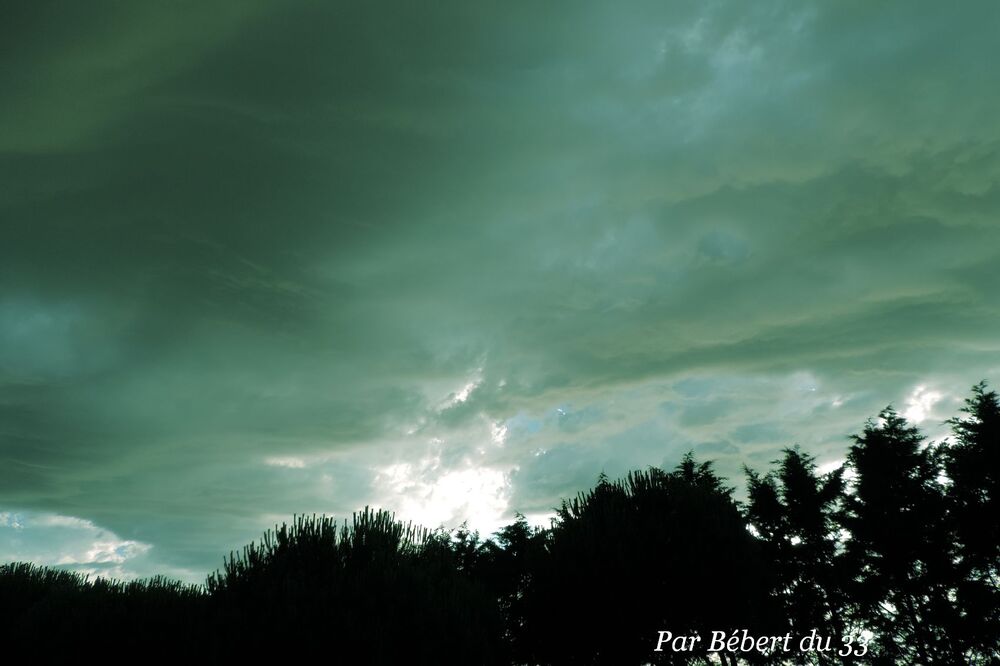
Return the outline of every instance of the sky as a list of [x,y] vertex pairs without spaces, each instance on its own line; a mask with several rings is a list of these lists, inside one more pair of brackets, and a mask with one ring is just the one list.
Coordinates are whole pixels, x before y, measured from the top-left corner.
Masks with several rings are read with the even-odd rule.
[[543,524],[560,500],[592,485],[602,470],[612,476],[651,465],[673,467],[690,450],[741,486],[743,463],[762,471],[788,446],[798,444],[827,469],[843,459],[852,435],[889,403],[936,438],[979,380],[1000,384],[1000,77],[995,66],[1000,3],[986,2],[760,0],[755,2],[321,2],[10,2],[0,23],[0,561],[24,560],[124,578],[158,573],[198,582],[233,550],[298,512],[346,516],[367,505],[431,527],[468,523],[488,534],[520,512]]

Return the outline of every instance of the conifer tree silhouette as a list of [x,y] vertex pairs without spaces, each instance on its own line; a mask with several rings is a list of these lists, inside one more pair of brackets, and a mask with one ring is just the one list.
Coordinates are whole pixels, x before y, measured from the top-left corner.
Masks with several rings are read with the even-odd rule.
[[[689,663],[704,658],[711,632],[746,628],[764,632],[774,627],[765,562],[747,530],[730,493],[708,464],[696,464],[689,456],[673,474],[654,467],[613,482],[602,476],[594,488],[561,505],[545,559],[530,590],[528,623],[535,650],[530,663],[553,664],[602,664]],[[679,635],[700,632],[707,640],[690,653],[652,652],[659,629]]]
[[944,470],[949,481],[946,492],[949,515],[948,523],[954,540],[958,578],[955,600],[960,616],[958,624],[953,630],[976,658],[1000,660],[1000,401],[996,392],[988,390],[985,381],[976,385],[963,410],[965,417],[950,419],[955,440],[942,451]]
[[[834,519],[843,489],[843,468],[822,476],[817,475],[814,457],[803,452],[797,447],[784,449],[777,470],[762,476],[747,467],[747,519],[763,543],[769,558],[774,564],[777,575],[775,593],[780,598],[793,635],[803,636],[816,628],[823,636],[845,636],[843,574],[838,555],[838,527]],[[800,654],[801,661],[818,655]]]
[[840,524],[851,534],[845,545],[845,560],[850,579],[846,588],[852,599],[852,619],[869,627],[878,638],[871,647],[878,655],[895,663],[932,664],[964,664],[963,652],[950,629],[956,625],[957,615],[948,600],[953,577],[953,552],[947,538],[947,521],[944,498],[938,480],[940,469],[934,449],[923,445],[923,436],[890,406],[879,413],[879,422],[869,420],[860,436],[854,434],[847,461],[855,473],[850,492],[845,494]]

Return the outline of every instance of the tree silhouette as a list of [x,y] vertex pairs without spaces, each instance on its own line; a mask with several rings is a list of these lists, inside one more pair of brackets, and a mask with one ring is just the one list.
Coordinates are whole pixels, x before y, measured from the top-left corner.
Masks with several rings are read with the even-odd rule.
[[[824,476],[817,475],[815,460],[797,447],[784,449],[776,471],[762,476],[747,468],[747,519],[761,540],[777,574],[775,593],[781,600],[792,634],[801,636],[816,628],[824,636],[845,636],[843,574],[838,555],[838,526],[835,520],[836,511],[843,492],[843,469],[838,469]],[[801,654],[799,659],[804,660],[811,655]],[[825,657],[816,655],[822,662]]]
[[[341,524],[329,517],[298,516],[223,560],[223,569],[209,576],[204,586],[188,586],[161,577],[125,583],[20,563],[0,565],[0,640],[34,645],[41,661],[69,661],[85,653],[167,657],[320,659],[329,664],[593,665],[735,663],[1000,664],[1000,399],[981,382],[966,402],[963,417],[951,420],[952,442],[928,447],[917,429],[889,407],[853,437],[845,468],[819,476],[814,458],[796,447],[784,450],[774,469],[763,475],[746,468],[747,500],[742,515],[725,480],[689,452],[671,472],[653,467],[612,481],[602,473],[594,487],[562,502],[552,528],[532,528],[522,515],[486,540],[464,526],[453,533],[430,531],[396,521],[390,513],[366,509]],[[863,629],[871,632],[870,653],[859,659],[795,652],[778,655],[707,653],[710,636],[745,629],[753,636],[805,635],[812,630],[834,639]],[[661,631],[703,638],[685,651],[654,651]]]
[[948,481],[946,496],[959,576],[956,598],[960,621],[954,629],[959,639],[979,657],[1000,659],[1000,536],[1000,409],[1000,401],[995,391],[988,391],[985,381],[973,387],[973,396],[967,400],[964,408],[965,418],[950,419],[955,441],[941,452]]
[[958,620],[948,596],[954,579],[953,554],[948,540],[945,504],[938,479],[940,470],[934,448],[923,446],[923,436],[890,406],[879,413],[879,422],[868,421],[861,435],[855,435],[847,458],[855,476],[849,493],[845,494],[841,525],[851,534],[845,545],[845,560],[850,576],[847,591],[852,596],[852,618],[870,628],[878,638],[872,650],[897,663],[965,664],[963,653],[950,630]]
[[462,569],[485,588],[496,602],[503,618],[504,630],[504,657],[507,663],[529,663],[532,652],[526,630],[526,602],[529,590],[534,583],[534,575],[546,555],[546,546],[550,531],[531,527],[522,514],[517,514],[514,522],[498,531],[491,539],[480,541],[477,533],[470,533],[464,527],[458,530],[453,541],[453,547],[459,556]]
[[593,489],[561,504],[547,552],[529,594],[527,623],[535,651],[531,664],[602,664],[687,663],[704,657],[707,640],[690,653],[654,652],[658,630],[667,630],[675,635],[699,633],[707,639],[713,632],[747,628],[760,631],[772,629],[767,568],[728,492],[707,465],[697,466],[688,458],[674,474],[655,468],[612,482],[603,476]]
[[[224,570],[209,577],[207,584],[220,629],[233,634],[221,643],[223,652],[237,644],[250,653],[260,653],[274,634],[297,639],[283,645],[282,657],[322,656],[329,651],[323,642],[314,642],[317,636],[334,636],[344,663],[361,664],[424,663],[457,664],[499,664],[501,629],[499,613],[484,589],[459,570],[453,551],[431,532],[395,521],[391,513],[366,509],[341,526],[331,518],[299,516],[291,526],[283,525],[225,561]],[[447,636],[447,649],[427,637]]]
[[87,576],[23,563],[0,564],[0,638],[15,655],[14,646],[31,646],[32,661],[61,663],[79,659],[80,653],[105,656],[118,653],[145,654],[150,646],[157,645],[160,655],[175,656],[185,653],[190,644],[200,648],[204,643],[206,622],[208,615],[208,600],[200,589],[160,577],[128,582],[115,581],[101,578],[91,581]]

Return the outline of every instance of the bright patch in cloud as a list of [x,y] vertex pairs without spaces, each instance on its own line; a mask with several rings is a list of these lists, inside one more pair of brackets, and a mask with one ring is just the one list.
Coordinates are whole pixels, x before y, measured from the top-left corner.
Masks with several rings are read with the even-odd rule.
[[442,403],[439,409],[442,411],[463,403],[467,402],[472,394],[483,382],[483,368],[479,367],[472,375],[461,388],[456,391],[451,393]]
[[380,505],[395,511],[398,518],[429,527],[453,527],[467,521],[470,527],[488,534],[504,525],[509,501],[509,481],[506,473],[498,469],[468,465],[458,469],[444,470],[439,457],[427,457],[416,463],[398,463],[378,468],[375,484],[382,492]]
[[503,445],[508,435],[508,428],[506,424],[502,422],[491,423],[491,438],[494,443],[498,445]]
[[908,399],[906,408],[903,415],[907,420],[917,425],[928,418],[934,406],[944,397],[942,393],[928,389],[924,386],[918,386],[913,392]]

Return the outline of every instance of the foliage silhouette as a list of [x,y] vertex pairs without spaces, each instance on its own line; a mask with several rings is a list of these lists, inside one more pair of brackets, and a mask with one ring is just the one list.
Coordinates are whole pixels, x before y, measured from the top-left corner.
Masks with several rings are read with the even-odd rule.
[[952,544],[948,541],[946,508],[939,480],[940,471],[935,448],[923,446],[923,436],[890,406],[880,413],[878,422],[869,420],[861,434],[855,436],[847,460],[855,474],[850,493],[845,494],[840,523],[852,537],[846,541],[844,557],[850,579],[847,584],[855,622],[866,624],[880,639],[874,647],[877,654],[904,663],[937,664],[966,663],[961,648],[954,643],[955,610],[948,600],[949,584],[954,581]]
[[821,476],[817,475],[814,458],[796,448],[785,448],[776,470],[762,476],[746,467],[748,501],[746,515],[763,545],[770,561],[774,563],[776,575],[775,595],[781,600],[789,631],[794,635],[804,635],[814,628],[826,636],[845,636],[844,612],[845,608],[843,570],[838,559],[838,530],[836,511],[844,489],[843,467]]
[[533,651],[531,664],[601,664],[684,663],[704,655],[705,643],[694,653],[653,652],[658,630],[669,630],[676,635],[698,632],[707,638],[713,630],[726,631],[743,628],[768,633],[771,602],[767,592],[768,569],[729,493],[708,465],[698,466],[689,456],[673,474],[654,468],[611,482],[602,477],[595,488],[563,503],[534,584],[528,590],[526,621]]
[[[818,475],[814,458],[797,448],[785,448],[774,469],[761,474],[745,467],[747,499],[742,509],[711,463],[687,454],[673,471],[651,468],[612,481],[602,473],[595,487],[562,502],[549,529],[531,527],[523,516],[485,540],[467,529],[430,531],[396,521],[392,514],[367,508],[341,524],[327,516],[298,516],[229,556],[201,587],[161,578],[122,582],[22,563],[0,564],[0,640],[33,646],[36,660],[70,660],[85,654],[227,659],[318,658],[333,664],[519,664],[562,665],[724,663],[999,664],[1000,655],[1000,399],[982,383],[974,387],[961,418],[951,419],[952,441],[929,445],[916,428],[889,407],[854,436],[844,468]],[[756,636],[817,633],[834,637],[870,632],[870,653],[860,658],[796,653],[777,655],[705,653],[711,632],[745,630]],[[692,652],[654,651],[659,631],[703,637]]]
[[950,538],[955,545],[957,576],[955,601],[960,618],[953,630],[961,644],[977,654],[986,654],[997,649],[996,637],[1000,635],[1000,510],[1000,401],[996,392],[988,390],[984,381],[973,388],[973,396],[967,400],[963,411],[967,417],[950,419],[954,434],[954,442],[942,451],[944,472],[949,480],[945,494],[949,515]]
[[454,536],[452,547],[459,556],[461,568],[486,587],[503,616],[504,663],[530,663],[534,651],[529,632],[532,628],[528,623],[528,604],[536,573],[546,560],[551,531],[531,527],[523,515],[517,514],[515,522],[499,530],[492,539],[481,541],[477,533],[470,533],[462,526]]
[[202,644],[200,637],[206,616],[207,599],[201,589],[159,577],[146,580],[123,582],[99,578],[91,582],[86,576],[24,563],[0,564],[0,636],[6,645],[30,645],[36,659],[42,662],[78,658],[81,651],[93,654],[109,654],[120,651],[144,653],[150,646],[159,644],[166,653],[178,651],[177,639],[190,640]]
[[[348,663],[401,663],[494,664],[500,652],[500,615],[480,584],[458,570],[454,553],[426,530],[397,522],[389,512],[367,510],[354,515],[351,525],[325,517],[297,517],[291,526],[283,525],[225,561],[224,571],[210,576],[206,586],[220,625],[231,632],[228,641],[245,646],[248,639],[268,641],[274,635],[297,638],[283,655],[301,656],[326,654],[326,647],[308,642],[313,637],[326,635],[335,640],[341,653],[352,655]],[[447,637],[447,650],[429,637]],[[250,644],[249,651],[254,654],[267,646]]]

